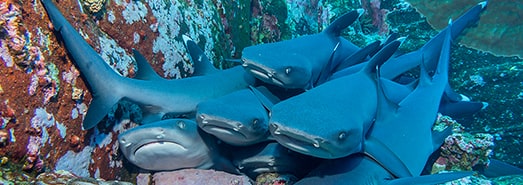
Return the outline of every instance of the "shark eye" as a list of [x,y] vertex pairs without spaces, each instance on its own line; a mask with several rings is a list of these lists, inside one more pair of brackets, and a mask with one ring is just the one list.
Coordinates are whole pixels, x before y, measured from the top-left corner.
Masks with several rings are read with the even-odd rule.
[[345,132],[340,132],[338,136],[338,140],[343,140],[347,137]]
[[180,129],[185,129],[185,125],[186,126],[184,122],[183,121],[179,121],[178,120],[177,125]]
[[287,67],[285,70],[285,72],[287,75],[290,74],[290,73],[292,69],[291,67]]

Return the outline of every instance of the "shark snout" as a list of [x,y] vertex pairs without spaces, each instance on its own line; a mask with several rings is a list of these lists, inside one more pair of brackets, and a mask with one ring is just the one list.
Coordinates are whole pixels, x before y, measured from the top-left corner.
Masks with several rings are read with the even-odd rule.
[[335,157],[331,152],[329,145],[329,141],[323,138],[316,136],[310,135],[304,132],[284,127],[278,124],[272,123],[270,125],[270,131],[276,141],[287,148],[300,153],[311,156],[322,158],[330,159]]

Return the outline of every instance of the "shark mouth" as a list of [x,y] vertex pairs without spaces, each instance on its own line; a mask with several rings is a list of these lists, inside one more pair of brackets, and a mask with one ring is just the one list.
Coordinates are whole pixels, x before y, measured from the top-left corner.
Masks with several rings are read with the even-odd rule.
[[133,152],[134,156],[139,155],[146,153],[155,153],[155,151],[160,151],[163,153],[169,153],[169,155],[183,154],[188,151],[188,149],[182,145],[176,142],[172,141],[151,141],[153,142],[144,143],[138,146]]
[[269,83],[277,85],[283,87],[285,86],[285,83],[281,80],[275,76],[275,72],[270,68],[264,66],[258,65],[254,63],[244,59],[244,64],[243,62],[242,66],[257,78],[267,83]]
[[320,137],[314,136],[299,132],[300,131],[293,132],[292,129],[288,129],[280,126],[276,124],[270,124],[270,130],[275,140],[282,145],[294,151],[307,155],[316,157],[329,159],[334,157],[332,153],[328,149],[323,141]]
[[199,118],[198,122],[201,129],[219,138],[225,137],[229,138],[233,137],[236,138],[240,137],[241,138],[248,138],[246,134],[242,132],[243,129],[241,124],[237,125],[232,124],[233,122],[231,121],[215,119],[209,118],[209,116],[208,116],[201,115],[197,117]]

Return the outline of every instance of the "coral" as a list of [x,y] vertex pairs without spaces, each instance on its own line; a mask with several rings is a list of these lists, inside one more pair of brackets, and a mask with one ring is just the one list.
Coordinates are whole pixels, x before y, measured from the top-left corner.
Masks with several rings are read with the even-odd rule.
[[289,175],[284,175],[273,173],[264,173],[266,174],[261,174],[256,177],[256,184],[259,185],[282,185],[293,184],[298,180],[295,176]]
[[464,171],[473,169],[471,168],[477,165],[481,165],[486,166],[489,162],[489,158],[492,153],[492,148],[494,145],[493,140],[493,136],[489,134],[483,134],[479,133],[474,135],[466,133],[455,133],[445,139],[445,142],[441,148],[440,158],[435,162],[441,165],[445,164],[447,170],[460,170]]
[[284,22],[287,17],[287,10],[286,5],[283,0],[265,1],[252,1],[252,14],[251,35],[251,39],[253,44],[263,43],[267,43],[279,41],[282,39],[282,35],[288,30],[288,27]]
[[0,36],[0,44],[1,46],[0,51],[1,57],[6,64],[4,64],[8,67],[13,67],[15,62],[14,63],[14,59],[10,53],[16,54],[23,53],[22,49],[23,50],[25,42],[24,38],[19,35],[18,26],[21,19],[21,15],[20,11],[18,7],[6,1],[2,1],[0,4]]
[[389,32],[389,25],[385,22],[388,12],[389,14],[389,10],[381,8],[381,0],[362,0],[361,3],[362,3],[362,7],[366,10],[366,13],[371,15],[372,19],[372,25],[377,29],[379,34],[383,35],[387,35]]
[[10,134],[5,130],[0,130],[0,147],[3,147],[7,145],[10,140]]
[[98,13],[103,7],[105,3],[105,0],[83,0],[84,4],[84,5],[88,11],[89,10],[92,13]]
[[487,166],[492,153],[492,149],[494,145],[494,137],[489,134],[480,133],[472,134],[464,132],[461,125],[447,116],[443,116],[439,114],[434,127],[433,130],[441,131],[445,129],[445,126],[452,126],[454,133],[446,138],[443,144],[440,148],[441,149],[440,156],[433,165],[432,169],[432,173],[437,173],[441,171],[455,170],[462,171],[467,171],[472,170],[472,168],[478,165]]
[[125,6],[126,7],[124,11],[122,11],[122,15],[124,18],[127,24],[131,24],[137,21],[141,20],[147,15],[148,11],[144,4],[140,1],[131,1],[128,4],[124,2],[123,6]]
[[89,146],[86,146],[83,150],[79,152],[69,151],[58,160],[55,166],[55,170],[64,170],[72,172],[72,173],[81,177],[89,177],[90,175],[88,168],[89,170],[89,165],[91,161],[91,153],[93,152],[93,148]]
[[[496,55],[505,56],[517,56],[523,59],[523,34],[522,36],[523,28],[520,18],[523,17],[523,1],[489,1],[487,10],[481,17],[477,27],[470,29],[460,42],[465,45],[470,47],[489,52]],[[465,11],[471,6],[484,0],[451,0],[442,2],[429,0],[406,0],[411,4],[420,12],[425,16],[430,24],[437,29],[442,29],[447,26],[447,21],[450,17],[454,19]]]

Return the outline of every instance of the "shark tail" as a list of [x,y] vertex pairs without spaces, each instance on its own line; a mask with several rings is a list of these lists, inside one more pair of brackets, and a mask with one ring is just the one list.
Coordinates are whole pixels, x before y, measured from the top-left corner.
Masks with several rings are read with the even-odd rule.
[[47,12],[48,16],[52,23],[55,30],[59,32],[66,48],[84,78],[88,83],[89,88],[93,98],[83,122],[83,129],[90,129],[103,119],[103,118],[121,98],[118,92],[113,92],[107,90],[117,90],[121,89],[113,85],[120,81],[125,79],[115,72],[83,38],[67,20],[51,0],[41,0],[42,3]]
[[112,96],[111,97],[108,92],[108,94],[101,95],[97,96],[93,96],[93,99],[92,99],[87,112],[84,118],[82,126],[83,129],[86,130],[90,129],[94,127],[112,110],[113,106],[117,104],[121,99],[120,97]]

